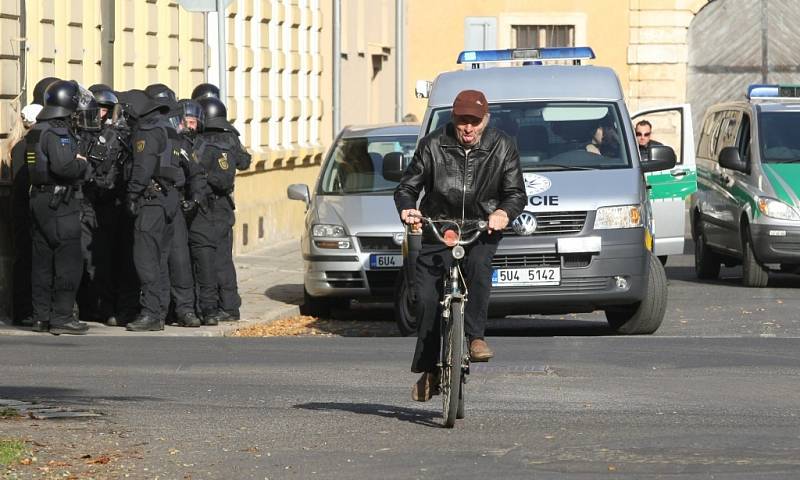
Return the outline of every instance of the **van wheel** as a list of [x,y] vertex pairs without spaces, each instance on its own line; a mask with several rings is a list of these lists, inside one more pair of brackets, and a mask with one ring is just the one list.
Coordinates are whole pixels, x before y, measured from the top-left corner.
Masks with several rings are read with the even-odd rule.
[[721,266],[720,257],[706,244],[704,234],[699,225],[696,230],[695,239],[695,266],[696,276],[700,279],[714,279],[718,278]]
[[398,329],[403,336],[409,336],[417,333],[417,322],[415,317],[414,300],[411,290],[405,280],[406,276],[404,270],[401,270],[397,277],[395,285],[394,310],[395,319]]
[[645,293],[645,297],[642,301],[632,305],[619,307],[609,307],[604,310],[610,327],[617,333],[630,335],[637,334],[653,334],[660,326],[666,313],[667,293],[667,278],[663,267],[658,259],[650,253],[648,283]]
[[666,264],[668,260],[668,256],[666,255],[660,255],[662,256],[658,256],[658,258],[662,266],[666,266]]
[[755,256],[750,238],[749,229],[745,228],[743,235],[743,259],[742,263],[743,271],[743,284],[748,287],[762,288],[767,286],[768,280],[768,270],[759,264]]
[[312,316],[320,318],[331,318],[333,308],[346,308],[350,301],[346,299],[323,297],[318,297],[312,296],[304,287],[304,303],[300,307],[300,313],[303,315]]

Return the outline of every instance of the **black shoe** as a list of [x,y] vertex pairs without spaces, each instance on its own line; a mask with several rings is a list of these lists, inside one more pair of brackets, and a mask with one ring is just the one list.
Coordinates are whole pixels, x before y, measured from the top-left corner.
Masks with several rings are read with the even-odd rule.
[[203,322],[202,320],[203,325],[213,326],[218,325],[219,322],[222,321],[223,317],[219,311],[210,312],[203,315]]
[[35,332],[47,333],[50,329],[49,321],[33,320],[31,326],[31,330]]
[[26,317],[19,319],[15,319],[12,324],[15,325],[19,326],[30,327],[32,326],[34,322],[32,317],[30,316],[26,316]]
[[235,310],[227,311],[228,310],[222,312],[228,317],[223,321],[239,321],[240,319],[240,314],[239,310]]
[[126,330],[131,331],[160,331],[164,329],[164,325],[163,321],[154,318],[148,315],[140,315],[136,320],[126,325]]
[[89,326],[86,324],[73,319],[68,322],[63,324],[53,325],[50,327],[49,332],[54,335],[66,334],[77,335],[84,335],[89,331]]
[[108,326],[118,326],[122,327],[126,325],[127,322],[123,323],[121,319],[115,316],[109,316],[104,323]]
[[186,327],[200,327],[201,323],[200,319],[192,312],[189,312],[181,315],[178,315],[177,320],[179,326]]

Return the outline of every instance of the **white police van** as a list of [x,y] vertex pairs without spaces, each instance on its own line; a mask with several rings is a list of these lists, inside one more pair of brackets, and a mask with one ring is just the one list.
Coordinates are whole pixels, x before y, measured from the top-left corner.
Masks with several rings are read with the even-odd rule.
[[[555,314],[603,310],[612,329],[624,334],[648,334],[657,330],[665,314],[667,295],[665,272],[656,255],[660,255],[658,234],[662,229],[649,194],[653,193],[667,206],[667,197],[680,199],[692,191],[694,174],[685,158],[693,151],[689,110],[685,105],[640,112],[639,117],[671,112],[679,120],[681,161],[677,169],[674,149],[664,145],[650,148],[650,161],[641,163],[631,121],[616,74],[610,68],[580,65],[581,61],[595,57],[589,47],[462,52],[457,62],[474,68],[440,74],[431,86],[420,138],[449,122],[454,97],[465,88],[482,90],[490,104],[490,126],[499,127],[517,140],[528,197],[527,209],[506,230],[494,259],[490,311],[494,314]],[[398,324],[403,331],[410,331],[413,323],[408,293],[398,290]],[[664,254],[683,253],[683,201],[676,200],[681,225],[662,228],[666,232],[680,228],[680,251],[666,247]],[[644,176],[656,172],[651,190]],[[501,68],[481,68],[490,64],[512,65]],[[595,140],[599,128],[605,141]],[[672,185],[686,180],[686,187]],[[562,65],[543,65],[550,60]]]

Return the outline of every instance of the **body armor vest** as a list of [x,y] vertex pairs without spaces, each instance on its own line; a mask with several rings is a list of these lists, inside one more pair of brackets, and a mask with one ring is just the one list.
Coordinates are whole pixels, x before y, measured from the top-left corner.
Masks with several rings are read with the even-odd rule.
[[220,195],[228,195],[232,193],[234,189],[234,183],[236,168],[236,159],[231,152],[231,146],[227,144],[221,136],[215,135],[203,135],[198,137],[193,154],[196,161],[202,165],[206,172],[207,176],[207,182],[215,194]]
[[45,185],[70,185],[75,182],[58,178],[51,172],[49,159],[42,148],[42,139],[48,131],[55,134],[64,141],[71,143],[73,152],[76,150],[76,141],[71,135],[68,128],[64,122],[43,121],[35,124],[34,126],[26,136],[26,161],[29,172],[31,184],[36,186]]
[[168,128],[160,122],[151,124],[140,126],[139,130],[150,130],[161,129],[164,135],[165,141],[165,148],[158,154],[159,160],[155,175],[158,178],[171,182],[177,188],[182,188],[186,182],[186,177],[181,166],[181,154],[182,138],[172,128]]

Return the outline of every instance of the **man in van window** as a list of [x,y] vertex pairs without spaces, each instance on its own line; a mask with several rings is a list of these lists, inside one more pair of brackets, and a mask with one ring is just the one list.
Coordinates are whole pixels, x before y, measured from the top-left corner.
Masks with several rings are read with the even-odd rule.
[[649,161],[649,147],[656,145],[663,145],[663,144],[651,139],[652,131],[652,126],[650,122],[644,119],[635,124],[635,132],[640,154],[641,161]]
[[[506,225],[521,213],[527,201],[517,148],[514,139],[498,129],[489,127],[488,103],[483,93],[475,90],[464,90],[457,95],[453,104],[451,122],[420,139],[414,156],[394,194],[395,203],[403,222],[412,226],[419,226],[421,214],[436,220],[488,220],[488,228],[468,250],[463,264],[465,281],[470,293],[465,313],[465,331],[469,339],[469,350],[472,361],[487,361],[494,356],[484,339],[492,271],[491,262]],[[439,358],[440,338],[438,315],[443,283],[442,278],[453,261],[450,249],[440,243],[426,229],[416,265],[417,313],[418,332],[416,349],[412,363],[412,372],[423,374],[412,389],[412,399],[425,402],[438,393],[437,362]],[[417,210],[417,202],[424,189],[424,195]]]

